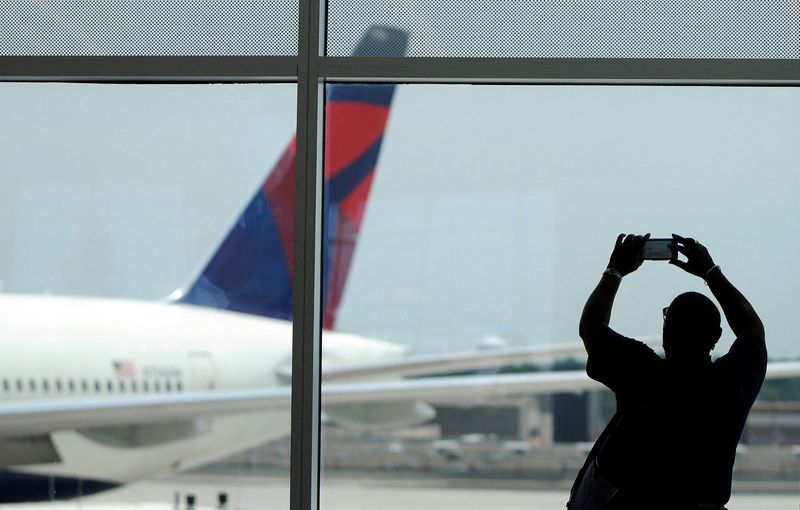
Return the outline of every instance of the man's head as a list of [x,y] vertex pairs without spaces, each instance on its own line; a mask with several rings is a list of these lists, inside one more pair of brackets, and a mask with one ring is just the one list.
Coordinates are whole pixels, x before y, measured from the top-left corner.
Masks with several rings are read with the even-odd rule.
[[717,306],[708,298],[702,294],[695,292],[686,292],[676,297],[665,311],[663,329],[663,345],[667,358],[683,359],[704,358],[708,355],[721,336],[721,317]]

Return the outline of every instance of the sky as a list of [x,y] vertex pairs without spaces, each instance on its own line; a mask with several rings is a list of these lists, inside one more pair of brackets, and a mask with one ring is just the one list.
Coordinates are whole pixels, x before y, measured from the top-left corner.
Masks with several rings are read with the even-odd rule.
[[[798,216],[800,91],[791,88],[405,85],[398,88],[337,329],[405,344],[418,353],[471,349],[488,336],[500,336],[512,345],[544,345],[577,340],[577,323],[583,303],[604,270],[617,233],[650,232],[655,238],[680,233],[700,239],[729,277],[751,301],[765,322],[771,357],[800,356],[798,300],[800,237],[795,226]],[[156,300],[187,284],[225,234],[293,134],[295,86],[289,84],[229,85],[0,84],[0,278],[4,292],[91,295]],[[659,335],[662,309],[677,294],[688,289],[709,293],[702,281],[662,262],[649,262],[623,281],[610,324],[625,335]],[[731,333],[726,329],[720,353],[730,345]]]
[[[798,132],[794,120],[800,111],[798,89],[670,87],[558,87],[412,86],[399,90],[358,252],[341,324],[398,338],[413,338],[418,349],[437,350],[477,344],[484,335],[498,335],[518,344],[577,341],[577,324],[582,306],[604,269],[617,234],[623,232],[650,233],[655,237],[669,237],[672,232],[692,236],[704,243],[732,281],[750,298],[765,322],[773,355],[798,355],[800,348],[792,335],[798,329],[795,292],[800,276],[793,268],[800,238],[794,226],[798,213]],[[703,282],[663,262],[649,262],[623,283],[612,318],[612,327],[629,336],[660,335],[662,308],[686,289],[709,293]],[[726,349],[732,337],[727,329],[720,349]]]

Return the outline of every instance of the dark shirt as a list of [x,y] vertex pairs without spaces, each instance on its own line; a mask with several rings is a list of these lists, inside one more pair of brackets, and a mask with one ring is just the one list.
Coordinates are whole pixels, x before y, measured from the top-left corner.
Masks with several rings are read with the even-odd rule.
[[723,506],[730,498],[732,472],[736,450],[747,416],[765,377],[767,355],[764,339],[754,335],[746,335],[736,339],[729,352],[712,362],[709,357],[690,364],[663,359],[646,345],[606,328],[593,342],[587,365],[587,375],[613,390],[617,399],[617,411],[622,414],[619,425],[612,431],[597,458],[599,471],[619,489],[618,508],[682,508],[698,501]]

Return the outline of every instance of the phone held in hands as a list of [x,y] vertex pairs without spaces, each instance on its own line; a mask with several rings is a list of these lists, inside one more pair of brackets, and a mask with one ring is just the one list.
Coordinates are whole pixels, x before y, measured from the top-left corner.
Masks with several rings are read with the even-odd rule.
[[673,239],[669,238],[663,239],[648,239],[642,249],[642,256],[644,260],[668,260],[672,258],[675,248]]

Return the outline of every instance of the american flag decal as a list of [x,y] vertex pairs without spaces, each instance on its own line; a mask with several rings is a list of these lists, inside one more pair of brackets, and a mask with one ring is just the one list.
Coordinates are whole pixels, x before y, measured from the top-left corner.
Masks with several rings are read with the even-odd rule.
[[135,373],[133,361],[125,360],[119,361],[113,361],[112,365],[113,367],[114,376],[121,379],[124,378],[135,378]]

